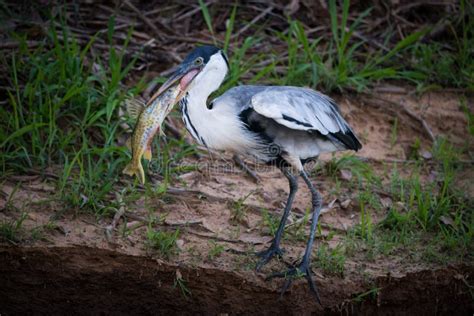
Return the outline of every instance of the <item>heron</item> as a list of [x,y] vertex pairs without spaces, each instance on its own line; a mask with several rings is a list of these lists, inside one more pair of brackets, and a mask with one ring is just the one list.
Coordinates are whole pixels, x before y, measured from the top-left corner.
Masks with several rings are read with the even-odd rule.
[[179,82],[182,89],[179,101],[183,121],[188,131],[197,142],[211,149],[228,151],[240,155],[252,157],[259,162],[276,166],[288,180],[289,190],[286,204],[277,230],[269,248],[257,254],[260,258],[256,266],[257,272],[274,257],[283,257],[283,251],[280,245],[283,233],[298,187],[298,175],[302,178],[311,193],[311,227],[304,254],[300,262],[289,266],[287,271],[272,274],[269,278],[282,277],[286,279],[280,294],[285,293],[295,277],[305,276],[311,291],[320,303],[319,295],[311,273],[311,254],[323,198],[313,184],[304,166],[308,161],[316,159],[321,153],[348,150],[360,150],[362,145],[347,122],[342,116],[337,104],[328,96],[309,88],[289,86],[272,86],[242,85],[231,88],[215,99],[209,100],[210,95],[218,89],[224,81],[229,70],[229,62],[224,51],[214,46],[207,45],[195,48],[187,56],[158,91],[157,95]]

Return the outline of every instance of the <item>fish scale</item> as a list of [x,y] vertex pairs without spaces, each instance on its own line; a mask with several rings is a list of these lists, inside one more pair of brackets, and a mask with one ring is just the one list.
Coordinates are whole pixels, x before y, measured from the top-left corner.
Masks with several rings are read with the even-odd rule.
[[154,96],[151,100],[151,104],[147,106],[138,102],[137,100],[129,102],[128,106],[141,107],[141,109],[135,109],[135,113],[139,113],[137,122],[132,135],[130,143],[130,148],[132,152],[132,159],[122,172],[131,176],[136,175],[143,185],[145,182],[145,175],[141,160],[142,157],[147,160],[151,160],[151,145],[153,138],[158,130],[161,128],[162,123],[177,101],[177,97],[181,91],[179,85],[175,85],[167,90],[159,96]]

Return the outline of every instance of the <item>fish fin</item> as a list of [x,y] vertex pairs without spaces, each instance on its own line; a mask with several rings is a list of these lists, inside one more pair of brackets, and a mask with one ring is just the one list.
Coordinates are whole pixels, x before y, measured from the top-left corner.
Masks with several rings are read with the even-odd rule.
[[130,150],[132,149],[132,139],[130,136],[126,141],[125,143],[126,147]]
[[145,159],[149,161],[151,160],[152,156],[152,152],[150,147],[148,147],[145,151],[143,155],[144,159]]
[[131,176],[137,176],[142,184],[146,183],[145,182],[145,176],[143,167],[140,161],[137,166],[132,161],[124,168],[123,173],[128,175]]
[[130,162],[130,163],[126,165],[126,166],[123,170],[123,174],[127,174],[127,175],[131,176],[135,175],[136,172],[136,168],[133,163],[134,162]]
[[161,137],[165,137],[166,136],[164,132],[162,127],[164,126],[160,126],[159,129],[159,134]]
[[145,184],[145,175],[143,167],[141,163],[141,160],[138,165],[139,169],[139,173],[140,181],[142,185]]
[[132,118],[138,118],[145,108],[146,106],[144,101],[140,98],[131,98],[125,100],[125,105],[127,114]]

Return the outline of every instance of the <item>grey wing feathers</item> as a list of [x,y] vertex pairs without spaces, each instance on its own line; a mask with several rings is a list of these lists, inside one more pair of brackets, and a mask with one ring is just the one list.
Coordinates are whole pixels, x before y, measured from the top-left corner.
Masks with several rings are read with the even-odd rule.
[[282,87],[278,89],[269,88],[252,96],[252,106],[257,113],[273,119],[279,123],[293,129],[306,130],[317,130],[324,135],[340,131],[345,132],[348,128],[347,124],[338,112],[331,99],[315,91],[303,88]]
[[274,120],[278,123],[289,128],[297,130],[312,131],[316,130],[321,134],[335,139],[344,144],[347,148],[357,150],[361,148],[361,144],[355,136],[348,124],[341,115],[334,101],[328,97],[316,91],[307,88],[289,87],[276,87],[267,87],[261,91],[253,95],[251,99],[251,107],[258,113]]

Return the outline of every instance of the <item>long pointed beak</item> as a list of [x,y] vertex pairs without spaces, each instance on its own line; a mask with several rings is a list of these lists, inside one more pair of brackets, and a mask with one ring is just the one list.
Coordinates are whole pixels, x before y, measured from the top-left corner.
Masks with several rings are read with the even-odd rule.
[[150,99],[147,104],[148,105],[152,103],[159,96],[165,91],[171,87],[177,84],[178,81],[180,81],[180,90],[181,90],[176,99],[177,103],[184,95],[186,93],[190,83],[199,72],[201,69],[193,65],[189,65],[181,64],[177,69],[171,76],[159,89]]

